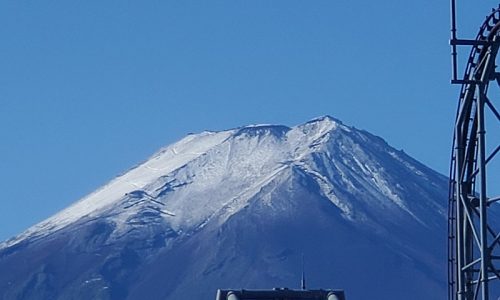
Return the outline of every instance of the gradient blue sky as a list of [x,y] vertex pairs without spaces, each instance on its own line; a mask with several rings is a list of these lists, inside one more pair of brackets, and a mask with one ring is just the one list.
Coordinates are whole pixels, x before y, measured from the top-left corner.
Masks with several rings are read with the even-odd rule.
[[[25,1],[6,0],[0,2],[0,185],[1,189],[0,240],[8,238],[55,213],[146,158],[162,146],[173,142],[191,132],[226,129],[253,123],[298,124],[320,115],[329,114],[349,124],[381,136],[393,145],[442,173],[448,170],[452,127],[459,88],[450,85],[449,29],[448,2],[432,0],[414,1],[389,0],[385,1],[319,0],[311,1],[279,0],[175,1]],[[463,1],[461,20],[462,37],[472,37],[487,13],[497,1]]]

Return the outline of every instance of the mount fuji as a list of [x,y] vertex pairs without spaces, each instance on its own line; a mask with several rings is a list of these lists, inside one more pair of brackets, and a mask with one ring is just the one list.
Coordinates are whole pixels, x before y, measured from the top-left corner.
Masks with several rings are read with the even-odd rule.
[[274,125],[254,125],[223,131],[192,134],[162,149],[150,158],[69,207],[11,239],[0,244],[0,299],[213,299],[218,288],[244,289],[285,287],[299,288],[303,256],[308,288],[329,288],[344,289],[348,300],[377,299],[443,299],[446,294],[446,216],[447,178],[390,146],[381,138],[346,125],[328,115],[293,127]]

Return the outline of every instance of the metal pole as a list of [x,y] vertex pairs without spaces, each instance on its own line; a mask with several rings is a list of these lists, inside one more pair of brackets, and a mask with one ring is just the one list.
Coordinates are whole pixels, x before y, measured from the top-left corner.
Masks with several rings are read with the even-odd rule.
[[487,207],[486,184],[486,166],[485,159],[486,161],[485,148],[485,134],[484,111],[485,97],[483,92],[484,90],[484,84],[481,84],[480,90],[480,94],[478,98],[478,158],[480,182],[480,197],[479,201],[480,209],[480,220],[481,242],[481,289],[482,299],[489,299],[488,280],[488,276],[489,254],[487,238],[487,213],[486,209]]
[[456,81],[458,79],[457,70],[457,48],[456,43],[452,42],[457,40],[456,18],[456,0],[451,0],[450,6],[451,8],[451,28],[452,54],[451,52],[452,58],[452,81]]
[[[485,84],[489,81],[494,62],[492,62],[491,58],[496,56],[498,45],[494,44],[488,49],[486,63],[481,78],[481,83],[479,87],[478,104],[477,102],[478,129],[477,133],[478,139],[478,164],[480,183],[479,197],[480,219],[481,243],[481,291],[482,299],[489,299],[488,274],[488,269],[490,262],[490,258],[487,235],[488,226],[487,219],[487,200],[486,163],[486,141],[485,119],[484,112],[486,100],[486,88]],[[494,37],[492,42],[496,43],[496,37]]]
[[457,276],[456,281],[457,287],[457,300],[466,300],[463,298],[464,288],[464,279],[463,272],[461,272],[463,265],[462,257],[461,251],[462,252],[463,225],[463,219],[462,202],[461,204],[463,185],[461,176],[463,165],[462,166],[464,147],[463,142],[461,138],[462,134],[461,130],[462,122],[457,122],[456,127],[456,135],[457,139],[456,150],[456,175],[457,180],[456,187],[456,215],[457,213],[456,222],[456,260],[457,268],[456,266]]

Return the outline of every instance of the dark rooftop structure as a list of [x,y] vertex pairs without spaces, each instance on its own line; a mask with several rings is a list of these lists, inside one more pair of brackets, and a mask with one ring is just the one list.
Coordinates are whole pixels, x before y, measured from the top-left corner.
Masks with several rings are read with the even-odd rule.
[[277,288],[272,290],[218,290],[217,293],[216,300],[345,300],[344,290],[294,290],[283,288]]

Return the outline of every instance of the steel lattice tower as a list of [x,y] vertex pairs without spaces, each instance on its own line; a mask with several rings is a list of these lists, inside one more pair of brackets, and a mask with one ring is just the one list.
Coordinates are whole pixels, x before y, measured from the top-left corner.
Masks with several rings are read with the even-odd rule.
[[[500,97],[500,74],[497,70],[496,60],[500,44],[500,8],[493,9],[480,28],[475,40],[463,40],[457,38],[456,21],[456,0],[451,0],[451,37],[453,74],[452,83],[461,85],[458,108],[455,122],[453,148],[450,171],[449,212],[448,231],[449,235],[448,244],[449,268],[448,272],[449,284],[448,300],[482,300],[497,299],[500,288],[500,212],[495,202],[500,201],[498,194],[500,187],[499,182],[494,182],[487,176],[491,173],[498,176],[498,165],[495,165],[495,158],[500,149],[500,114],[495,105]],[[457,46],[470,46],[471,50],[462,79],[457,77]]]

